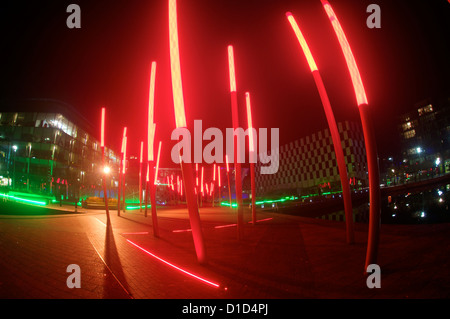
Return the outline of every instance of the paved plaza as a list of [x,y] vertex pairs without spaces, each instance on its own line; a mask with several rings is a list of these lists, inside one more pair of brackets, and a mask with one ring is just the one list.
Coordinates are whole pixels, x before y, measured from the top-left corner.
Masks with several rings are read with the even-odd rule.
[[[341,222],[291,216],[268,212],[258,212],[256,226],[249,222],[251,218],[250,211],[245,212],[244,238],[239,242],[236,227],[236,210],[220,207],[200,209],[208,263],[201,266],[197,261],[188,216],[186,209],[158,209],[159,238],[154,238],[149,209],[147,218],[138,210],[127,211],[118,216],[116,211],[110,211],[108,220],[105,211],[79,209],[75,214],[73,207],[56,207],[52,214],[0,214],[0,298],[89,299],[236,299],[370,298],[448,298],[450,294],[450,224],[410,225],[382,225],[378,262],[381,268],[381,288],[368,289],[364,269],[367,235],[367,224],[355,223],[355,244],[349,245],[345,243],[345,223]],[[69,288],[67,266],[73,264],[79,265],[81,288]]]

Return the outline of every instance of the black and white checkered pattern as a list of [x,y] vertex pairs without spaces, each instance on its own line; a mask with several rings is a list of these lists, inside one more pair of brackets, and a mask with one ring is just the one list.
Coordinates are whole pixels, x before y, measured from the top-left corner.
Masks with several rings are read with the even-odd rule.
[[[340,182],[338,168],[331,136],[330,131],[326,129],[300,139],[280,147],[279,152],[279,168],[277,173],[273,174],[260,174],[260,161],[256,166],[256,173],[255,180],[259,194],[263,194],[278,189],[307,189],[312,188],[324,183],[333,182]],[[348,177],[358,179],[363,185],[367,183],[366,163],[366,157],[363,134],[360,124],[346,121],[342,123],[338,123],[338,130],[340,134],[343,150],[347,167]],[[267,158],[265,154],[260,154],[261,159]]]

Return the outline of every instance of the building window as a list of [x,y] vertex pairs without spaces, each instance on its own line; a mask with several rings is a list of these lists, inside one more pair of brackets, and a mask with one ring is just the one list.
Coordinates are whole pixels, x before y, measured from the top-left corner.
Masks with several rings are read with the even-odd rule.
[[421,116],[426,113],[430,113],[433,112],[433,108],[431,104],[430,104],[426,106],[418,109],[418,113],[420,117]]

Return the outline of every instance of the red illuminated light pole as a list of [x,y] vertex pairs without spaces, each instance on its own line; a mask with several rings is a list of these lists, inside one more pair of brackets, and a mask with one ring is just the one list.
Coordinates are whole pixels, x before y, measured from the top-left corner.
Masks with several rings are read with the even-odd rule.
[[[182,85],[180,61],[178,36],[176,0],[168,0],[169,22],[169,34],[170,56],[172,87],[176,126],[177,128],[182,127],[186,127],[186,120]],[[196,251],[198,261],[202,264],[207,262],[206,252],[197,202],[194,190],[195,182],[193,174],[193,169],[191,163],[186,163],[180,160],[183,177],[186,198],[194,244]]]
[[[244,224],[243,219],[243,210],[241,172],[241,166],[238,160],[239,156],[237,154],[240,148],[237,147],[238,138],[235,134],[234,139],[234,154],[235,176],[235,180],[236,198],[238,210],[237,223],[238,238],[239,240],[243,239],[243,228]],[[233,129],[236,130],[239,126],[238,107],[236,87],[235,65],[234,60],[234,55],[233,46],[229,44],[228,49],[229,75],[230,81],[230,91],[231,99],[232,117]]]
[[108,219],[109,217],[109,213],[108,200],[107,193],[106,180],[106,176],[107,174],[105,170],[106,166],[105,159],[105,142],[104,144],[105,138],[105,108],[103,107],[101,111],[101,146],[100,144],[102,151],[102,163],[103,167],[102,171],[103,175],[103,188],[104,194],[105,208]]
[[212,185],[211,188],[212,203],[212,207],[216,206],[215,205],[214,201],[215,195],[215,189],[214,189],[216,178],[216,165],[214,162],[213,167],[213,181],[211,185]]
[[347,243],[354,243],[354,236],[353,217],[351,196],[346,164],[341,141],[334,115],[321,77],[313,57],[299,27],[296,22],[293,16],[289,11],[286,15],[296,35],[302,49],[305,55],[313,76],[320,95],[330,131],[332,138],[335,153],[338,166],[342,190],[344,205],[346,224],[346,235]]
[[204,186],[203,179],[204,173],[204,169],[203,165],[201,170],[200,187],[200,206],[202,207],[204,192]]
[[378,156],[374,131],[370,118],[367,99],[359,71],[350,47],[342,28],[330,4],[326,0],[321,0],[324,8],[329,18],[338,39],[348,67],[353,85],[360,114],[365,143],[367,158],[369,181],[370,210],[368,240],[368,245],[366,255],[365,268],[366,270],[368,265],[377,263],[380,226],[381,207],[380,206],[380,182],[378,162]]
[[139,200],[140,212],[142,212],[142,174],[143,156],[143,141],[141,141],[140,146],[140,153],[139,172]]
[[219,205],[220,207],[221,199],[221,173],[220,166],[217,167],[218,171],[218,193]]
[[123,162],[124,144],[124,140],[126,135],[127,127],[124,127],[123,131],[123,135],[121,143],[121,154],[119,168],[119,175],[118,194],[118,216],[120,216],[121,206],[121,198],[122,178],[122,170]]
[[159,143],[158,150],[156,166],[155,172],[154,185],[157,185],[158,176],[159,168],[160,156],[161,150],[161,146],[162,142],[160,141]]
[[245,95],[247,112],[248,125],[249,137],[249,159],[250,163],[251,183],[251,190],[252,198],[251,202],[252,210],[252,225],[256,225],[256,209],[255,205],[256,201],[255,193],[255,167],[254,160],[255,156],[254,141],[252,121],[251,107],[250,98],[250,93],[246,91]]
[[127,136],[124,136],[123,139],[123,153],[122,172],[122,180],[123,206],[123,212],[127,211],[126,210],[126,183],[125,179],[126,175],[126,156],[127,140]]
[[[149,191],[151,205],[152,217],[153,232],[155,237],[159,237],[158,223],[157,219],[156,202],[156,193],[155,195],[156,187],[154,182],[155,176],[155,172],[153,168],[154,156],[154,147],[155,129],[156,125],[154,122],[154,106],[155,90],[156,68],[156,63],[154,60],[151,64],[150,78],[149,95],[148,122],[148,140],[147,153],[148,169],[147,173],[149,177],[145,188]],[[144,211],[147,212],[147,204]]]
[[227,178],[228,186],[229,200],[230,208],[232,208],[232,202],[231,187],[229,170],[229,166],[228,155],[226,155],[226,166]]

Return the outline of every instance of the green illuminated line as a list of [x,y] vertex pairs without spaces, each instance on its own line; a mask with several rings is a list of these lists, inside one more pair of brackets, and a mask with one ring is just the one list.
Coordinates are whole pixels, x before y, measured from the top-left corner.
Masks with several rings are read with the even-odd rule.
[[[230,207],[230,204],[227,202],[221,202],[222,207],[223,206],[227,206]],[[237,206],[236,202],[235,204],[232,204],[232,207],[237,207]]]
[[32,200],[22,198],[10,195],[2,194],[0,194],[0,196],[6,198],[11,199],[15,201],[25,203],[34,204],[42,206],[46,206],[48,204],[45,202],[43,202]]
[[[140,209],[140,206],[126,206],[126,210],[131,210]],[[148,206],[147,204],[147,208],[150,208],[151,207],[150,203]],[[141,206],[144,208],[145,208],[145,205]]]

